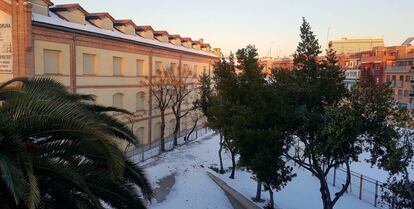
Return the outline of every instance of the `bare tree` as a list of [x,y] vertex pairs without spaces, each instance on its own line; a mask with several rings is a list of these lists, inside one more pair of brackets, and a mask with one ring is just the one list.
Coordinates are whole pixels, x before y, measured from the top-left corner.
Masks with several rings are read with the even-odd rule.
[[154,97],[153,104],[160,112],[161,123],[160,128],[160,151],[163,152],[165,151],[165,130],[166,126],[165,115],[167,109],[171,104],[172,100],[172,96],[171,91],[173,91],[172,84],[171,75],[173,70],[170,68],[165,68],[161,67],[160,69],[156,69],[156,71],[152,78],[146,82],[150,90],[150,94]]
[[192,125],[193,124],[190,130],[185,137],[185,141],[186,143],[188,142],[191,135],[195,130],[197,127],[198,123],[203,117],[202,113],[196,110],[195,110],[191,112],[190,111],[189,116],[191,120]]
[[173,145],[177,146],[178,142],[177,141],[181,126],[181,119],[190,113],[194,108],[192,107],[183,109],[183,105],[193,91],[192,84],[193,84],[191,79],[194,77],[193,72],[187,67],[185,67],[179,71],[181,72],[176,72],[170,71],[169,78],[171,82],[172,91],[169,91],[171,100],[171,109],[174,115],[175,119],[175,127],[173,132],[174,136]]

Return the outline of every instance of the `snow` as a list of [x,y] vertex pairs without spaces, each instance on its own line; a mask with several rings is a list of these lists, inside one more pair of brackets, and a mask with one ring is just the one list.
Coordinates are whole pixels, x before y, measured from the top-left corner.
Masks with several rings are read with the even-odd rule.
[[158,203],[154,200],[149,208],[154,209],[172,208],[189,209],[199,208],[212,209],[227,209],[232,208],[231,204],[221,189],[207,176],[206,172],[211,164],[214,164],[217,157],[218,141],[216,137],[210,138],[208,135],[188,145],[185,145],[173,151],[164,154],[157,158],[152,159],[145,163],[146,171],[154,188],[159,187],[158,182],[159,180],[172,174],[175,174],[175,183],[171,191],[167,196],[165,201]]
[[[294,170],[297,174],[293,181],[288,183],[288,185],[279,192],[274,193],[275,203],[279,208],[286,209],[298,209],[319,208],[323,208],[319,188],[319,181],[307,172],[301,169],[295,168]],[[248,171],[236,171],[236,179],[232,180],[223,175],[219,176],[229,185],[246,196],[247,197],[254,197],[256,191],[255,189],[257,185],[255,181],[251,177],[251,175]],[[355,197],[346,194],[335,204],[335,209],[372,209],[376,208],[366,203],[361,201]],[[332,194],[338,191],[338,188],[330,186],[330,189]],[[268,194],[267,192],[262,192],[262,198],[267,198]],[[264,206],[264,204],[259,204],[260,206]]]
[[54,13],[49,11],[50,16],[45,16],[40,14],[32,13],[32,21],[37,22],[69,28],[79,30],[110,36],[123,39],[134,41],[141,43],[149,44],[162,47],[188,52],[215,58],[219,58],[215,54],[207,52],[201,50],[197,50],[181,46],[173,45],[174,44],[160,42],[156,40],[148,39],[142,37],[137,35],[134,36],[125,34],[117,30],[106,30],[95,26],[87,21],[85,24],[72,23],[61,18]]
[[[195,141],[189,145],[185,145],[173,151],[169,152],[145,162],[144,166],[152,183],[155,188],[160,187],[159,182],[162,179],[173,174],[175,175],[175,182],[170,191],[166,196],[166,200],[159,202],[154,200],[149,208],[154,209],[180,208],[184,209],[203,208],[209,208],[226,209],[233,208],[223,191],[206,175],[206,171],[214,172],[207,167],[212,166],[217,167],[218,161],[218,146],[219,139],[217,135],[203,137]],[[322,208],[322,203],[320,198],[319,185],[318,180],[309,173],[299,168],[294,168],[297,175],[282,191],[275,193],[275,202],[279,208],[286,209],[297,209]],[[254,196],[256,191],[256,182],[251,178],[251,174],[244,170],[236,170],[236,179],[228,179],[229,173],[221,175],[215,174],[218,176],[239,192],[249,198]],[[338,202],[334,209],[374,209],[374,207],[346,193]],[[227,168],[231,165],[230,153],[223,153],[224,166]],[[261,196],[267,198],[268,192],[263,192]],[[332,194],[339,189],[331,187]]]
[[365,152],[359,156],[359,162],[353,162],[351,165],[351,170],[357,173],[363,174],[364,176],[377,180],[381,182],[385,182],[387,181],[388,173],[374,165],[375,166],[372,166],[368,163],[365,161],[370,157],[369,153]]

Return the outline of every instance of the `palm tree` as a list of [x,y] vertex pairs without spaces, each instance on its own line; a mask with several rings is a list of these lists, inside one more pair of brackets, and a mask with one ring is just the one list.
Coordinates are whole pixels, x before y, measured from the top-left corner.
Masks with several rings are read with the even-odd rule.
[[127,126],[110,115],[109,112],[120,112],[129,114],[127,111],[111,107],[100,106],[93,103],[94,98],[89,95],[72,94],[61,84],[49,78],[17,78],[9,81],[0,86],[0,207],[6,209],[28,209],[43,208],[76,209],[112,208],[117,209],[135,209],[146,208],[145,204],[146,200],[150,200],[153,195],[151,187],[142,169],[137,165],[127,159],[121,150],[119,144],[127,142],[137,145],[137,140],[131,130]]

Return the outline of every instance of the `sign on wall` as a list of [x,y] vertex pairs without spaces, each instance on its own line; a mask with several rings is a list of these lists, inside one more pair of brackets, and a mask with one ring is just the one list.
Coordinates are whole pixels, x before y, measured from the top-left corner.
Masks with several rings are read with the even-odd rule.
[[1,11],[0,12],[0,72],[12,72],[12,24],[11,16]]

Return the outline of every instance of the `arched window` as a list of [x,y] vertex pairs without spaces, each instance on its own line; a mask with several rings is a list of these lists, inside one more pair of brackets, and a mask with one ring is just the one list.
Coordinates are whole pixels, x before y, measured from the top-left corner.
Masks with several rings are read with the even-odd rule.
[[161,123],[159,122],[155,124],[152,132],[153,132],[154,139],[156,140],[161,138]]
[[117,93],[113,95],[113,107],[119,108],[123,108],[123,99],[124,95],[121,93]]
[[136,94],[136,111],[140,111],[144,109],[145,94],[144,92],[140,92]]
[[173,134],[173,133],[175,129],[176,122],[175,119],[171,119],[169,122],[169,133],[170,135]]
[[144,127],[140,127],[136,129],[136,135],[139,143],[144,144],[146,140],[145,141],[144,136],[145,129]]

